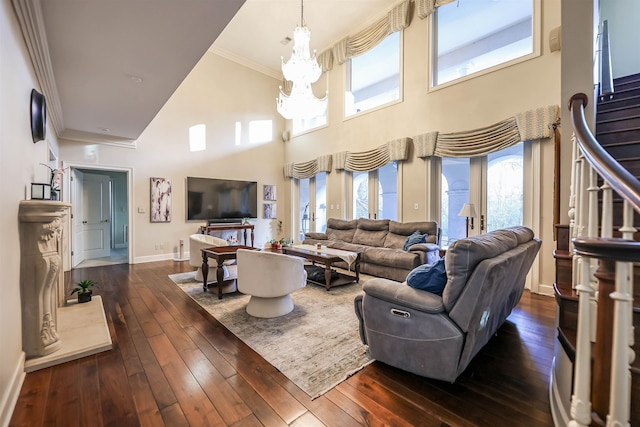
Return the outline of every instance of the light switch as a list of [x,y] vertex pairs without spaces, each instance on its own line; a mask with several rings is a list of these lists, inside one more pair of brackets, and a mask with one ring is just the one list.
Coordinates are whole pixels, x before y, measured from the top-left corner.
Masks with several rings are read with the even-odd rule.
[[145,213],[145,211],[144,207],[138,207],[137,212],[140,213]]
[[417,210],[419,209],[419,204],[417,203],[414,204],[414,209]]

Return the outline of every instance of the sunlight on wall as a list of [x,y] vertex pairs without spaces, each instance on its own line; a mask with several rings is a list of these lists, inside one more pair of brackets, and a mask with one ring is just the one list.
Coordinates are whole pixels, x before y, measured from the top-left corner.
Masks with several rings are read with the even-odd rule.
[[271,142],[273,138],[272,120],[257,120],[249,122],[249,130],[250,144],[258,143]]
[[189,138],[190,150],[191,152],[202,151],[206,150],[206,124],[199,124],[189,127]]

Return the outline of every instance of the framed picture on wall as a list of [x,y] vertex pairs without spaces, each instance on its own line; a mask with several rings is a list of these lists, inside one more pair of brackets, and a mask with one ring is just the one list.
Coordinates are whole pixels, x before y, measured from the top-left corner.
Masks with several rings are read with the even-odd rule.
[[150,178],[151,195],[150,218],[151,222],[171,222],[171,213],[172,209],[171,196],[171,180],[164,178],[154,178]]
[[264,203],[263,206],[263,218],[266,219],[276,219],[277,215],[277,205],[274,203]]
[[264,185],[263,188],[263,199],[266,201],[276,201],[276,186],[274,185]]

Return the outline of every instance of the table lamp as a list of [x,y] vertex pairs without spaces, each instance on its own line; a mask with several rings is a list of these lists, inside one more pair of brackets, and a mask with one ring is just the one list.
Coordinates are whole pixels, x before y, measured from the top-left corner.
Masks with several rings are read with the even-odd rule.
[[473,224],[473,220],[476,215],[476,213],[474,205],[469,203],[465,203],[462,208],[458,215],[459,216],[466,217],[466,238],[469,234],[469,229],[473,230],[474,226]]

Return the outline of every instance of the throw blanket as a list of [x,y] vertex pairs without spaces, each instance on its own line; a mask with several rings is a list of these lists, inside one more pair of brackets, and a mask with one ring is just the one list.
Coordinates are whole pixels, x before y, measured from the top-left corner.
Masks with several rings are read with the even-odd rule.
[[324,246],[319,250],[315,245],[303,244],[298,245],[292,245],[293,248],[301,249],[323,253],[329,255],[337,256],[341,258],[345,262],[348,264],[349,270],[357,257],[357,253],[338,249],[329,248]]

